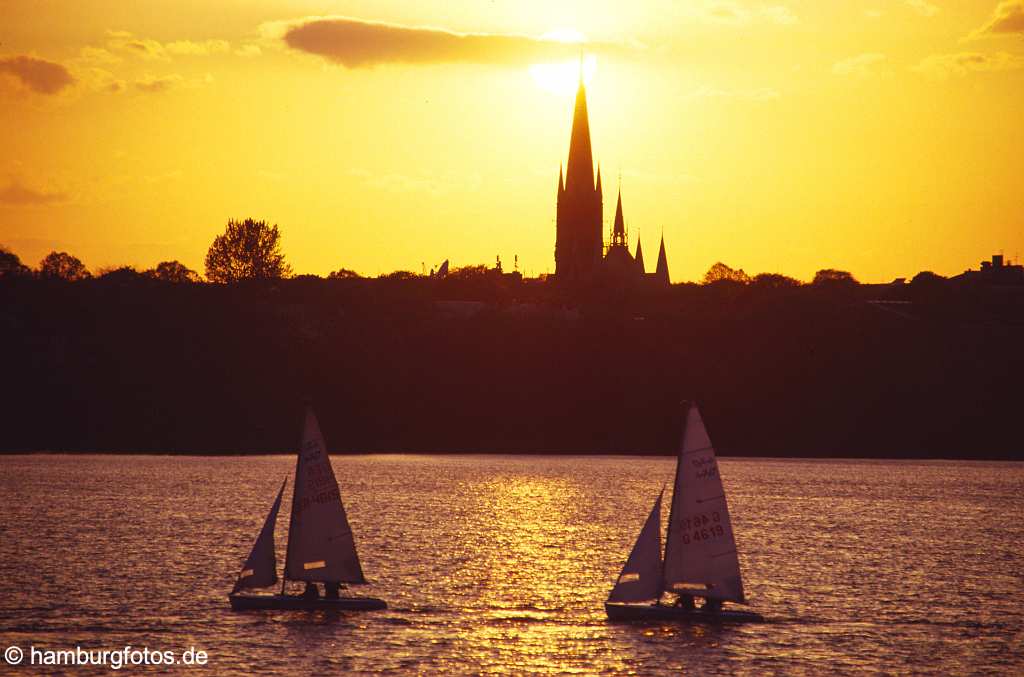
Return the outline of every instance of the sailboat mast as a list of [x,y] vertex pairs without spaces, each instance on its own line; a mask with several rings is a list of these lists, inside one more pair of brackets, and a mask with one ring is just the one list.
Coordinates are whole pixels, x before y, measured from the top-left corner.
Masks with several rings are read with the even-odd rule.
[[[670,505],[670,509],[669,518],[665,541],[665,548],[662,557],[662,565],[661,588],[659,599],[665,590],[665,568],[671,542],[673,520],[677,496],[679,489],[679,483],[681,467],[681,458],[677,449],[677,459],[676,470],[673,485],[673,493]],[[685,435],[688,421],[688,412],[693,403],[683,401],[684,411],[682,427],[679,444],[682,444],[681,440],[685,439]]]
[[[281,594],[284,594],[287,574],[291,557],[292,543],[291,535],[294,524],[295,516],[296,499],[298,491],[299,475],[299,465],[301,460],[302,448],[302,438],[300,438],[299,450],[296,456],[295,480],[293,483],[293,494],[290,509],[290,513],[289,526],[286,547],[286,555],[284,569],[282,573],[282,579]],[[305,409],[302,416],[305,417]]]

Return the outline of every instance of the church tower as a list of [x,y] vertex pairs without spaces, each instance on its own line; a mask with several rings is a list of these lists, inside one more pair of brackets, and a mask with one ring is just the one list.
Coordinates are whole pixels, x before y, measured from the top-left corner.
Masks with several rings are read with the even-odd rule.
[[585,281],[591,279],[597,272],[602,260],[602,221],[603,203],[599,168],[596,184],[591,146],[585,88],[581,77],[576,97],[568,158],[564,179],[560,170],[556,215],[555,276],[562,281]]

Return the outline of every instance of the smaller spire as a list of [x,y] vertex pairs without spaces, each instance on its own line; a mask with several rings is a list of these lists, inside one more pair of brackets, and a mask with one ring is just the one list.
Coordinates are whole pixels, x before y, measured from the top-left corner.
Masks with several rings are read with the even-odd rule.
[[601,178],[600,163],[598,163],[597,170],[596,188],[596,192],[600,195],[602,194],[602,185]]
[[635,262],[639,273],[643,276],[646,272],[643,258],[642,247],[638,231],[637,238],[637,245],[635,258]]
[[618,196],[614,223],[613,232],[613,242],[614,244],[620,237],[624,245],[625,236],[625,232],[621,193],[621,186],[618,192]]
[[563,171],[562,165],[560,162],[558,192],[560,196],[564,192]]
[[658,282],[666,286],[670,285],[670,278],[668,268],[667,259],[663,229],[662,228],[662,233],[658,258],[656,270],[655,274],[658,280]]

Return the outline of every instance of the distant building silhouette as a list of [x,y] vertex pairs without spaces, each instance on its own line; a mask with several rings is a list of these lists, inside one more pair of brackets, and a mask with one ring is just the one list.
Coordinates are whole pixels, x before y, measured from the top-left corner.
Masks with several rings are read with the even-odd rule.
[[1005,262],[1002,254],[992,255],[991,261],[981,261],[979,270],[969,270],[951,279],[961,281],[997,285],[1024,285],[1024,266]]
[[646,274],[639,238],[635,257],[630,254],[622,204],[621,185],[618,192],[615,216],[609,242],[606,247],[602,235],[603,207],[603,196],[600,166],[595,174],[589,127],[585,88],[581,77],[576,97],[568,158],[564,175],[560,167],[557,195],[556,211],[555,278],[564,283],[584,284],[603,278],[627,282],[647,280],[665,285],[669,284],[668,266],[664,240],[662,236],[656,273]]

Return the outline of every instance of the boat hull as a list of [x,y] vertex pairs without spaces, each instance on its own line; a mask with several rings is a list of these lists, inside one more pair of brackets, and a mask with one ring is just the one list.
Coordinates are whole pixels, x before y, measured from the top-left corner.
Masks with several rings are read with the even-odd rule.
[[229,596],[232,610],[239,611],[271,610],[330,611],[369,611],[386,609],[387,605],[383,600],[367,597],[340,597],[336,599],[316,598],[308,598],[298,595],[242,595],[234,594]]
[[763,616],[755,612],[740,610],[723,610],[716,612],[704,612],[699,609],[689,610],[677,607],[658,604],[630,604],[606,602],[605,606],[606,612],[610,620],[627,622],[634,621],[668,621],[711,624],[732,623],[765,622]]

